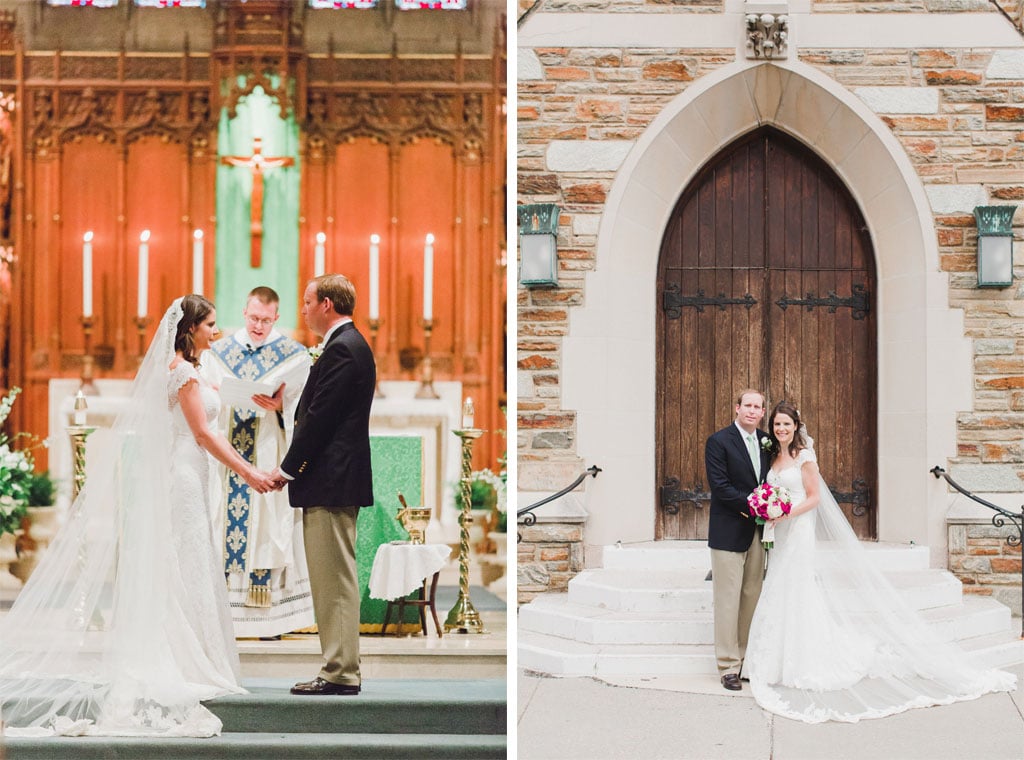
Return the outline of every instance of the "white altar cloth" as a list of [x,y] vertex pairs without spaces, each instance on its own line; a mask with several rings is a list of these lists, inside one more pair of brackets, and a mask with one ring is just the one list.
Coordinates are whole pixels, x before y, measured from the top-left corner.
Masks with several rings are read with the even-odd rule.
[[427,544],[387,543],[381,545],[376,553],[369,582],[369,591],[372,598],[384,600],[394,600],[402,598],[420,588],[425,578],[430,577],[445,566],[451,553],[451,548],[445,544]]

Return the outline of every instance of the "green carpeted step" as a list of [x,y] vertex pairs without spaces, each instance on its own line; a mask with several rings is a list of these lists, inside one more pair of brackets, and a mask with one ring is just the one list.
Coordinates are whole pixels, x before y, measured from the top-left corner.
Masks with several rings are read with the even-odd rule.
[[306,733],[228,733],[209,739],[140,739],[85,737],[46,739],[8,739],[5,745],[0,745],[6,760],[53,760],[57,758],[80,760],[229,760],[324,760],[328,758],[343,758],[347,760],[367,760],[373,758],[389,760],[473,759],[506,758],[506,739],[505,735],[407,734],[355,733],[349,734]]
[[281,679],[244,679],[243,684],[249,694],[223,697],[207,702],[206,706],[223,720],[224,732],[337,733],[504,735],[507,729],[506,679],[373,679],[365,681],[359,696],[293,696],[288,691],[295,682]]

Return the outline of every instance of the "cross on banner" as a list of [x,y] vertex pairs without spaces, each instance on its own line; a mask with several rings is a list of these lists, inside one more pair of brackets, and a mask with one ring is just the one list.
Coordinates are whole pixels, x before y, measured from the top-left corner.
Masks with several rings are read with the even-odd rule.
[[250,224],[251,242],[251,267],[257,268],[261,265],[263,193],[263,174],[266,169],[293,166],[295,160],[289,156],[262,156],[262,139],[256,136],[253,140],[253,154],[249,156],[221,156],[221,163],[226,165],[251,168],[253,176],[253,182],[251,198],[251,220]]

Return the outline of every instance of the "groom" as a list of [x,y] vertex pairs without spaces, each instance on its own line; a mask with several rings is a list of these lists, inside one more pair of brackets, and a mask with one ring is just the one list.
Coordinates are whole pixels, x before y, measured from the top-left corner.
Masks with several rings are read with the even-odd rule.
[[323,337],[322,350],[310,370],[309,377],[298,402],[292,444],[274,475],[279,485],[287,481],[290,505],[303,510],[302,523],[314,612],[325,662],[316,679],[293,686],[292,695],[357,695],[361,689],[359,654],[360,599],[355,552],[358,508],[373,504],[369,425],[376,375],[373,353],[352,321],[356,293],[350,281],[342,275],[327,274],[310,281],[304,291],[302,313],[310,330]]
[[711,551],[713,589],[715,650],[722,686],[735,692],[742,688],[740,677],[752,617],[760,594],[764,571],[764,551],[759,530],[748,512],[746,498],[765,479],[770,461],[769,453],[763,443],[771,439],[757,427],[765,415],[765,396],[759,390],[747,389],[740,393],[736,403],[734,423],[710,436],[705,446],[705,462],[711,497],[708,543]]

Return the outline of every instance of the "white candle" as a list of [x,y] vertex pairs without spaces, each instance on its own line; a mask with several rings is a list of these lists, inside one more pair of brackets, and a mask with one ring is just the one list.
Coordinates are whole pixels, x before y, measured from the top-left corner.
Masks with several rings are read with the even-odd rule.
[[377,319],[379,316],[379,250],[380,236],[373,233],[370,237],[369,258],[369,285],[370,289],[369,300],[369,319]]
[[194,239],[193,248],[193,292],[196,294],[203,294],[204,278],[203,280],[204,269],[203,231],[197,228],[193,234]]
[[326,236],[324,232],[319,232],[316,236],[315,256],[314,265],[314,277],[318,277],[323,275],[325,271],[325,246]]
[[467,397],[464,402],[462,414],[462,428],[466,430],[474,428],[474,415],[475,411],[473,401],[471,397]]
[[424,273],[423,296],[423,319],[426,321],[432,321],[432,301],[433,279],[433,245],[435,239],[433,233],[428,233],[425,240],[424,255]]
[[83,238],[83,315],[87,317],[92,315],[93,309],[92,274],[92,245],[93,233],[91,230],[86,232]]
[[82,426],[86,424],[87,418],[87,406],[85,397],[81,389],[75,395],[73,418],[73,424],[76,426]]
[[150,236],[150,232],[148,229],[141,232],[138,253],[138,317],[142,318],[147,316],[148,312],[148,243]]

